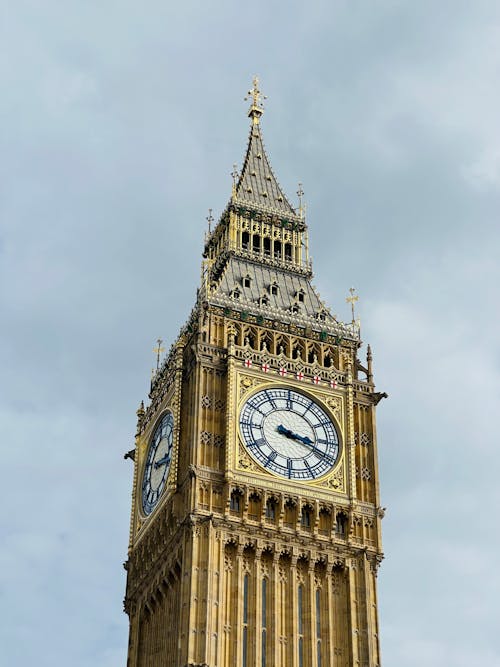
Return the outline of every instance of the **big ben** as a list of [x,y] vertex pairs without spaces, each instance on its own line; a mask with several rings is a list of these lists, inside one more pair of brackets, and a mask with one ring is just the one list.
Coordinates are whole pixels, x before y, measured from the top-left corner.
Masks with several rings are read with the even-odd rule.
[[347,299],[353,304],[352,321],[344,324],[334,317],[313,286],[306,222],[300,187],[298,208],[292,207],[274,175],[264,147],[261,127],[262,99],[256,78],[250,93],[250,132],[242,169],[234,172],[231,196],[216,225],[206,234],[202,264],[202,279],[190,317],[152,378],[148,403],[139,407],[135,448],[130,454],[134,467],[125,606],[130,621],[128,667],[377,667],[380,661],[376,580],[382,554],[375,409],[384,393],[375,391],[370,346],[361,359],[360,329],[354,314],[354,290]]

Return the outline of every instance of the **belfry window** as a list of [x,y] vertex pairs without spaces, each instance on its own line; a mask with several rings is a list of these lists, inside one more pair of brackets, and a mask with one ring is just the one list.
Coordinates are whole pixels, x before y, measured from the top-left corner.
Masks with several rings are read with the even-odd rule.
[[284,247],[285,253],[285,260],[287,261],[291,261],[292,259],[292,248],[291,244],[287,243]]
[[281,259],[282,249],[281,242],[279,241],[275,241],[274,244],[274,258],[277,259]]
[[267,237],[266,236],[263,240],[263,245],[264,255],[266,256],[270,256],[271,252],[271,239]]
[[244,231],[242,234],[242,245],[243,249],[248,249],[249,247],[250,236],[248,232]]
[[254,252],[260,252],[260,243],[261,239],[260,235],[254,235],[252,241],[252,248]]

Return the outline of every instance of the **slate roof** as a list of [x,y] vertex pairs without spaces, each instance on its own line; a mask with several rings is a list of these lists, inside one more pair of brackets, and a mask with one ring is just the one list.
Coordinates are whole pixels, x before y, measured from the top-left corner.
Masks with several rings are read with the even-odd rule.
[[297,214],[286,198],[271,168],[264,146],[260,126],[257,122],[251,125],[248,146],[240,176],[236,188],[236,195],[235,200],[239,203],[245,204],[253,208],[257,207],[266,210],[272,210],[279,213],[296,218]]
[[[298,315],[320,321],[318,317],[319,312],[323,312],[327,323],[333,324],[337,322],[330,314],[314,289],[307,277],[233,256],[228,260],[217,286],[210,296],[210,302],[220,302],[226,304],[230,301],[237,307],[245,308],[250,311],[259,311],[272,310],[291,315],[293,306],[297,305],[299,309]],[[270,285],[278,285],[277,294],[271,294]],[[245,287],[244,278],[250,278],[250,285]],[[266,297],[268,304],[261,302],[262,297]],[[235,289],[240,293],[238,299],[234,294]],[[298,296],[302,294],[303,302]]]

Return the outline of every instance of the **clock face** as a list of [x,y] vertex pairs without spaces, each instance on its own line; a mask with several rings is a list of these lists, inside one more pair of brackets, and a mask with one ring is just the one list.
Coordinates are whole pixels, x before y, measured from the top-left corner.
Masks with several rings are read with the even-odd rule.
[[292,389],[270,388],[258,392],[246,401],[240,413],[240,427],[242,436],[248,452],[261,466],[278,475],[289,479],[300,480],[312,480],[328,473],[339,459],[339,440],[337,431],[331,419],[319,404],[307,396]]
[[144,471],[142,487],[142,507],[145,514],[148,515],[152,512],[158,501],[163,491],[166,481],[171,462],[173,442],[173,414],[168,411],[162,418],[155,430],[150,442]]

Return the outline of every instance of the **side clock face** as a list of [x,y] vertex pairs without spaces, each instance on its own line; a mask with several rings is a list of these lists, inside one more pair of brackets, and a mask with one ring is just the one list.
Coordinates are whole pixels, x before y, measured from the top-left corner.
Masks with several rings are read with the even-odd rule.
[[162,418],[155,430],[149,445],[145,466],[142,485],[142,507],[145,514],[148,515],[152,512],[158,501],[163,491],[167,478],[172,458],[173,436],[173,413],[167,412]]
[[312,480],[324,475],[332,469],[339,457],[339,439],[337,431],[331,419],[319,404],[305,395],[291,389],[269,388],[258,392],[246,401],[240,413],[240,429],[246,447],[250,455],[262,466],[275,474],[285,478],[297,480]]

